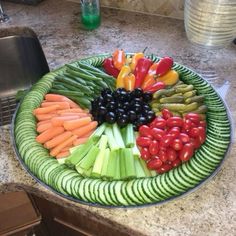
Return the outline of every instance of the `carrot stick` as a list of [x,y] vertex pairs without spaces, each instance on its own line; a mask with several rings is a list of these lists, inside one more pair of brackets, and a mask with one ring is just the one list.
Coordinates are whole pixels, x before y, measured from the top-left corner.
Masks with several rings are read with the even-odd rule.
[[68,109],[58,110],[57,112],[58,114],[69,113],[86,113],[88,112],[83,110],[80,108],[70,108],[72,109]]
[[67,151],[62,152],[64,151],[60,152],[60,153],[56,155],[56,159],[58,159],[66,157],[70,155],[70,153],[71,152]]
[[39,125],[37,128],[37,132],[40,133],[41,133],[50,128],[52,128],[52,124],[50,121],[44,124]]
[[80,108],[79,105],[78,105],[70,99],[62,95],[54,94],[46,94],[45,97],[46,101],[53,102],[67,102],[69,103],[71,108]]
[[36,137],[36,141],[40,143],[44,143],[48,141],[58,135],[63,133],[64,132],[64,128],[62,127],[53,127],[51,128],[50,128],[42,133]]
[[34,115],[45,114],[55,111],[60,108],[59,107],[58,105],[53,105],[53,106],[41,108],[38,108],[34,109],[33,113]]
[[39,114],[41,115],[36,115],[36,118],[40,121],[50,120],[52,118],[56,116],[56,114]]
[[61,152],[69,151],[69,149],[73,146],[73,142],[70,143],[70,144],[61,150]]
[[59,115],[62,116],[75,116],[76,115],[80,117],[86,117],[91,116],[91,114],[85,113],[63,113]]
[[81,137],[83,138],[79,138],[73,141],[73,145],[76,146],[81,145],[79,144],[83,144],[90,138],[88,137],[83,137],[85,138]]
[[46,102],[41,103],[41,107],[50,107],[48,106],[58,105],[59,107],[59,109],[69,109],[70,108],[70,104],[67,102],[50,102],[46,101]]
[[58,145],[63,142],[67,139],[72,136],[72,133],[68,131],[67,131],[63,133],[54,137],[54,138],[48,141],[44,144],[44,148],[45,147],[48,149],[50,149]]
[[89,132],[81,137],[82,138],[86,138],[91,136],[91,134],[95,131],[93,130]]
[[50,123],[51,123],[51,120],[50,119],[48,120],[39,121],[37,124],[37,128],[38,127],[43,124]]
[[82,127],[72,130],[72,133],[78,136],[78,138],[79,138],[85,135],[89,132],[96,128],[97,124],[98,124],[97,121],[93,121],[88,124]]
[[77,115],[72,115],[70,116],[57,116],[51,119],[51,121],[52,125],[56,127],[59,126],[63,126],[63,124],[65,121],[77,119],[80,117]]
[[66,130],[73,130],[80,127],[84,126],[90,123],[91,122],[91,118],[89,117],[83,117],[78,119],[65,121],[63,125]]
[[51,156],[55,156],[60,153],[62,149],[68,145],[68,144],[72,142],[76,139],[77,139],[77,135],[75,135],[71,136],[71,137],[67,139],[63,142],[57,146],[52,149],[50,153]]

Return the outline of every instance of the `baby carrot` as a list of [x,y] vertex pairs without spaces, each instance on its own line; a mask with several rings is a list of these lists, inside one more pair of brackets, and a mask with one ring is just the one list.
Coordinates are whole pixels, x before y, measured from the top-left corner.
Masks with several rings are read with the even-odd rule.
[[58,105],[59,107],[59,109],[69,109],[70,108],[70,104],[67,102],[50,102],[46,101],[46,102],[41,103],[41,107],[50,107],[48,106]]
[[91,116],[91,114],[85,113],[63,113],[59,115],[62,116],[75,116],[76,115],[80,117],[84,117]]
[[72,133],[78,136],[78,138],[79,138],[85,135],[89,132],[96,128],[98,123],[96,122],[98,121],[93,121],[88,124],[82,127],[72,130]]
[[55,114],[40,114],[36,115],[36,118],[40,121],[50,120],[51,119],[57,115]]
[[72,109],[68,109],[58,110],[57,112],[58,114],[69,113],[87,113],[87,111],[83,110],[80,108],[70,108]]
[[52,128],[52,124],[50,121],[44,124],[39,125],[37,128],[37,132],[40,133],[41,133],[50,128]]
[[79,138],[73,141],[73,145],[76,146],[81,145],[79,144],[83,144],[90,138],[88,137],[83,137],[85,138],[81,137],[83,138]]
[[54,105],[52,106],[47,107],[39,108],[34,109],[33,113],[34,115],[45,114],[52,112],[60,108],[59,107],[58,105]]
[[75,135],[71,136],[71,137],[67,139],[63,142],[57,146],[53,148],[50,152],[51,157],[52,156],[55,156],[60,153],[62,149],[68,145],[68,144],[72,142],[76,139],[77,139],[77,135]]
[[77,115],[73,115],[69,116],[56,116],[51,119],[51,121],[52,125],[56,127],[59,126],[63,126],[63,124],[64,122],[70,120],[77,119],[80,117]]
[[36,137],[36,141],[40,143],[44,143],[48,141],[58,135],[63,133],[64,132],[64,128],[62,127],[53,127],[51,128],[50,128],[42,133]]
[[44,144],[44,148],[45,147],[48,149],[50,149],[58,145],[73,135],[72,134],[70,131],[67,131],[63,133],[54,137],[54,138],[48,141]]
[[51,122],[50,118],[49,120],[44,120],[40,121],[37,123],[37,127],[38,127],[43,124],[50,123],[51,123]]
[[70,99],[62,95],[54,94],[46,94],[45,97],[46,101],[53,102],[69,102],[71,108],[80,108],[79,105],[78,105]]
[[60,152],[60,153],[56,155],[57,160],[58,159],[66,157],[70,155],[70,152],[68,151],[64,151]]
[[95,130],[91,130],[91,131],[81,137],[82,138],[86,138],[91,136],[94,131]]
[[84,126],[90,123],[91,122],[91,118],[89,117],[84,117],[77,119],[73,120],[69,120],[64,122],[63,125],[66,130],[73,130],[80,127]]

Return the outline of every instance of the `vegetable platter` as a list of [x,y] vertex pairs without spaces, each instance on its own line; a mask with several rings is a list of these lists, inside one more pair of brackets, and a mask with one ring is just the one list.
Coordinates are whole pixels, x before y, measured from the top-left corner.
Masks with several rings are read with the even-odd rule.
[[49,73],[39,80],[22,99],[13,119],[12,133],[15,150],[20,161],[29,173],[39,182],[58,194],[77,202],[106,207],[133,207],[164,203],[193,191],[217,173],[228,152],[231,142],[232,131],[230,118],[226,106],[221,98],[210,84],[193,71],[182,65],[173,62],[171,57],[160,58],[154,55],[146,56],[142,53],[129,54],[117,49],[113,54],[105,54],[87,58],[65,65],[60,68]]

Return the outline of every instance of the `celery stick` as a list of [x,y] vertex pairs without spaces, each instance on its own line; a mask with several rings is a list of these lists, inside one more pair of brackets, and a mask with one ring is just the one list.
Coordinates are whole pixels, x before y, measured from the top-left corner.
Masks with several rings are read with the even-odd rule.
[[99,177],[101,174],[103,164],[104,160],[106,147],[108,142],[108,137],[106,135],[102,135],[100,140],[99,147],[100,150],[94,164],[92,171],[92,176],[97,177]]
[[134,157],[139,159],[141,155],[136,143],[136,139],[134,134],[135,141],[134,144],[134,148],[133,146],[132,150]]
[[120,149],[119,155],[120,155],[120,177],[121,179],[125,179],[126,178],[125,159],[125,151],[124,149]]
[[114,150],[118,150],[120,148],[118,144],[117,144],[115,139],[113,135],[112,128],[109,126],[107,126],[105,130],[105,133],[108,137],[108,144],[112,152]]
[[86,155],[81,161],[81,162],[76,165],[77,168],[77,165],[81,168],[85,170],[87,170],[92,167],[99,152],[99,148],[97,146],[93,146]]
[[107,168],[110,156],[110,150],[111,149],[107,148],[105,150],[104,160],[103,162],[101,174],[102,178],[106,178],[106,176]]
[[93,132],[91,136],[94,137],[99,137],[99,139],[104,132],[106,127],[106,123],[104,123],[102,124]]
[[87,170],[84,170],[82,174],[84,177],[90,177],[92,172],[92,167]]
[[126,149],[122,149],[124,150],[123,154],[125,158],[125,166],[126,174],[126,178],[132,178],[136,177],[135,167],[134,162],[134,158],[132,153],[132,149],[130,148],[124,148]]
[[141,178],[146,177],[145,173],[143,169],[139,159],[135,159],[134,162],[135,162],[135,166],[137,177],[137,178]]
[[113,123],[112,129],[113,133],[113,137],[115,137],[116,142],[119,146],[121,148],[125,148],[125,145],[123,140],[122,137],[120,130],[120,129],[117,124],[116,122],[114,125]]
[[116,180],[120,180],[120,150],[117,151],[116,162],[116,167],[114,179]]
[[93,146],[97,143],[98,139],[99,138],[93,137],[89,139],[85,144],[79,145],[77,149],[67,158],[66,162],[65,162],[68,166],[73,167],[80,162]]
[[57,159],[58,163],[61,164],[65,164],[65,159],[66,161],[67,157],[63,158],[61,158]]
[[118,151],[116,150],[112,150],[110,153],[110,155],[108,164],[107,168],[106,175],[107,178],[112,180],[115,176],[116,172],[116,161],[118,153]]
[[151,172],[150,171],[147,167],[146,162],[142,159],[140,157],[140,162],[145,173],[146,177],[150,177],[151,176]]
[[83,145],[85,144],[82,144],[78,146],[75,146],[69,149],[69,152],[72,154],[76,149],[77,151],[77,148],[82,146]]
[[134,147],[136,141],[135,140],[134,135],[133,126],[132,124],[128,124],[125,128],[125,136],[126,148],[127,146],[129,148]]

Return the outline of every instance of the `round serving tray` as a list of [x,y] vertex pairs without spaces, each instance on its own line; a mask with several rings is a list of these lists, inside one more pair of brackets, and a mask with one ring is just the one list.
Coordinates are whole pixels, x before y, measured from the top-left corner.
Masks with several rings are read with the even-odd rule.
[[[94,206],[105,207],[139,207],[156,204],[162,204],[190,193],[196,190],[218,173],[229,151],[232,140],[232,124],[229,112],[226,105],[220,96],[211,85],[195,72],[182,65],[175,63],[173,68],[179,72],[181,80],[188,84],[193,84],[199,95],[204,93],[205,99],[205,103],[208,107],[207,118],[207,138],[205,143],[196,151],[194,155],[189,161],[170,171],[164,174],[153,177],[122,181],[108,181],[82,177],[74,170],[69,169],[67,166],[58,164],[54,158],[50,157],[48,151],[34,140],[37,135],[36,128],[36,120],[32,113],[33,109],[37,108],[41,103],[45,94],[49,92],[55,77],[59,74],[63,74],[65,68],[64,66],[47,74],[33,86],[27,95],[23,98],[16,111],[13,117],[12,124],[12,139],[13,145],[17,158],[28,173],[38,182],[55,193],[70,200],[77,202]],[[83,59],[84,62],[100,67],[105,58],[110,54],[103,54]],[[158,57],[152,55],[148,57],[154,61],[159,61]],[[77,61],[70,63],[77,67]]]

